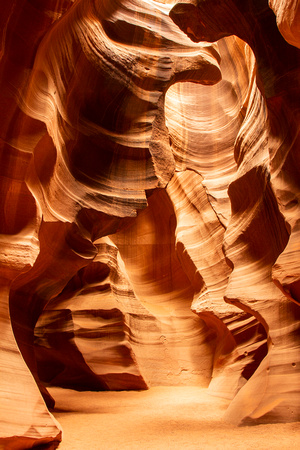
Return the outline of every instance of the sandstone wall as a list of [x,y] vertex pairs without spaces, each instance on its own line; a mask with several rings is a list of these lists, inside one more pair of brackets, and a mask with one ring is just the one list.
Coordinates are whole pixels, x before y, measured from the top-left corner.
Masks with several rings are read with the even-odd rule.
[[1,323],[0,438],[5,448],[29,448],[34,444],[60,441],[61,429],[47,408],[54,405],[46,387],[52,385],[85,390],[146,389],[152,385],[206,385],[212,393],[232,400],[225,418],[234,423],[300,420],[299,368],[300,270],[299,148],[300,63],[298,2],[239,0],[220,1],[206,0],[159,1],[151,0],[78,0],[52,1],[20,0],[7,2],[1,11],[0,92],[0,140],[1,144],[0,205]]

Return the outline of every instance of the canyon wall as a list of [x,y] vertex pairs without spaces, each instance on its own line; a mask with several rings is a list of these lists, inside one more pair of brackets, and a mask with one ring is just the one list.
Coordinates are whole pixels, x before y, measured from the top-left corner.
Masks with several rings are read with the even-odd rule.
[[49,411],[54,403],[46,388],[51,385],[83,390],[138,390],[159,385],[199,385],[231,401],[224,418],[237,424],[300,420],[299,354],[300,296],[299,118],[300,92],[299,10],[297,1],[211,0],[156,1],[152,0],[45,0],[17,0],[7,2],[1,11],[0,93],[1,191],[0,240],[0,316],[2,335],[0,350],[0,446],[22,450],[40,444],[58,445],[62,429]]

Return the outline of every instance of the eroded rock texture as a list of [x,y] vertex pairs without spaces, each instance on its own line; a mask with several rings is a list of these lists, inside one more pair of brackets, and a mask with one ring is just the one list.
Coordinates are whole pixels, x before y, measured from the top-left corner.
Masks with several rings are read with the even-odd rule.
[[1,12],[1,185],[1,350],[1,444],[6,448],[29,448],[34,444],[59,441],[62,431],[46,407],[54,404],[45,387],[49,384],[78,389],[141,389],[160,384],[199,384],[232,401],[225,416],[232,422],[300,420],[299,356],[300,248],[299,179],[299,9],[296,2],[239,0],[220,1],[90,0],[49,1],[22,0],[7,3]]

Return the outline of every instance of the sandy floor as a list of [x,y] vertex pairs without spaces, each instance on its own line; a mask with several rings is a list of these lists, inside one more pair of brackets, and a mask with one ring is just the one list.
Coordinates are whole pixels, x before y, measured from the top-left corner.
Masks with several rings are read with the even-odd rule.
[[136,392],[132,391],[116,392],[78,392],[51,387],[50,392],[56,400],[56,409],[54,414],[64,429],[63,442],[59,445],[58,450],[102,450],[137,449],[141,450],[182,449],[254,449],[258,450],[281,449],[300,449],[300,422],[285,424],[272,424],[252,426],[235,427],[222,421],[222,416],[227,406],[227,401],[209,396],[205,390],[198,387],[156,387],[148,391]]

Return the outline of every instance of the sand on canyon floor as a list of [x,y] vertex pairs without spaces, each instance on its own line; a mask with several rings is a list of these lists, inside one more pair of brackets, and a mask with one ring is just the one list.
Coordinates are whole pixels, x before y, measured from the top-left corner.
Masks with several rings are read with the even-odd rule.
[[195,449],[254,449],[258,450],[281,449],[300,449],[300,422],[243,426],[237,427],[223,421],[222,417],[229,401],[209,395],[206,389],[195,387],[154,387],[146,391],[77,392],[72,390],[56,388],[48,389],[56,401],[56,406],[53,414],[60,423],[63,429],[63,440],[57,450],[115,450],[126,449],[130,450]]

